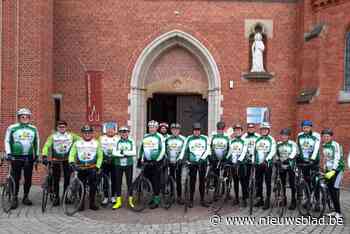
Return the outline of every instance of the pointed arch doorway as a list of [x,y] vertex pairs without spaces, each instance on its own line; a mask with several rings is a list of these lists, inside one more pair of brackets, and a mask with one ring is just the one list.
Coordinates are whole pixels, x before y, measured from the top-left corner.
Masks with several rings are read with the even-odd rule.
[[[185,118],[186,113],[190,112],[191,116],[200,110],[194,110],[194,106],[198,107],[193,100],[201,100],[207,108],[203,108],[207,114],[206,120],[208,132],[214,131],[216,122],[219,120],[222,113],[221,104],[221,89],[220,76],[217,65],[213,57],[205,46],[198,40],[192,36],[184,32],[178,30],[174,30],[160,36],[150,43],[143,51],[139,57],[132,72],[129,113],[130,115],[129,125],[131,126],[131,134],[136,140],[140,140],[145,132],[147,119],[151,117],[150,112],[158,111],[150,106],[150,99],[165,100],[169,100],[175,96],[177,100],[175,105],[183,110],[176,112],[177,120],[183,125],[190,126],[194,118]],[[195,72],[190,72],[191,76],[186,77],[186,61],[192,64],[190,67],[195,68]],[[172,61],[176,64],[169,67],[169,63],[166,61],[175,57],[171,54],[185,58]],[[187,108],[178,104],[188,105],[190,98],[193,105]],[[179,69],[176,63],[181,65]]]

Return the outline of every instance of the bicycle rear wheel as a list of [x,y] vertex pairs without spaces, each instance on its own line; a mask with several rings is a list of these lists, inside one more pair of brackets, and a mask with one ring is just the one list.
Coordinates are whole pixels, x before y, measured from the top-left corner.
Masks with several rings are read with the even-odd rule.
[[[313,217],[317,218],[321,218],[323,215],[325,211],[327,204],[326,195],[327,197],[327,190],[324,188],[320,186],[316,186],[319,188],[317,189],[313,189],[312,193],[311,191],[310,201],[309,214]],[[318,200],[317,198],[318,196]]]
[[148,179],[144,178],[137,178],[134,182],[131,187],[131,193],[133,194],[134,202],[134,206],[129,208],[132,208],[130,209],[136,212],[140,212],[144,210],[148,205],[152,198],[153,193],[153,189],[151,183]]
[[276,187],[274,189],[274,201],[272,204],[270,213],[272,214],[270,215],[281,217],[283,216],[285,210],[285,206],[284,201],[285,197],[283,195],[282,186],[281,182],[277,182],[276,185]]
[[5,184],[3,184],[1,192],[1,205],[4,212],[7,213],[11,210],[11,207],[14,199],[14,195],[15,183],[12,177],[7,178],[7,179]]
[[84,201],[84,195],[85,191],[83,183],[78,179],[77,178],[72,181],[72,182],[65,191],[63,199],[63,205],[64,213],[69,216],[71,216],[75,214],[79,209]]
[[[103,200],[106,198],[109,199],[111,196],[111,188],[109,178],[107,175],[103,174],[100,178],[97,186],[96,199],[96,204],[101,205]],[[107,195],[106,197],[105,191],[107,191]]]
[[219,196],[220,186],[219,181],[219,177],[213,173],[210,173],[206,179],[206,185],[205,189],[207,200],[208,203],[211,204],[215,202],[219,199],[218,194]]
[[302,182],[304,183],[299,184],[297,188],[297,207],[299,212],[302,216],[306,216],[309,214],[310,204],[310,193],[308,185],[307,186],[306,182]]
[[249,189],[248,187],[249,193],[249,215],[252,215],[253,211],[254,204],[255,190],[255,182],[253,178],[251,178],[249,184]]
[[42,210],[42,212],[43,214],[46,210],[48,198],[49,192],[48,193],[49,179],[47,175],[44,180],[44,182],[42,186],[42,208],[41,206]]
[[168,179],[165,184],[163,190],[161,194],[161,204],[160,204],[164,209],[168,209],[171,207],[175,200],[175,182],[173,178],[174,177],[169,176]]
[[189,207],[190,201],[191,203],[190,198],[190,181],[188,176],[186,176],[184,186],[184,212],[187,213]]

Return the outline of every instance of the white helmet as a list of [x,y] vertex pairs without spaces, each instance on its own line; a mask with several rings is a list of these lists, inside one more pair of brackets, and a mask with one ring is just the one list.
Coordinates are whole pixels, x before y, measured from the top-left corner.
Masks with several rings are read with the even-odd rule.
[[21,108],[17,111],[16,115],[17,113],[17,116],[23,115],[27,115],[31,116],[32,115],[31,111],[27,108]]
[[270,123],[266,122],[262,122],[260,125],[260,129],[264,129],[263,128],[267,129],[271,129],[271,127]]
[[152,120],[148,122],[148,127],[153,127],[158,128],[159,126],[158,122],[154,120]]

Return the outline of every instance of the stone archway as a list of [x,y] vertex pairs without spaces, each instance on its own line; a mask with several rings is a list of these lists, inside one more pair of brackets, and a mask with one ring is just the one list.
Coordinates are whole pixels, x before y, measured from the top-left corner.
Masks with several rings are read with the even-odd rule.
[[184,48],[191,52],[196,57],[203,67],[208,80],[208,132],[214,131],[216,122],[219,120],[222,113],[221,104],[221,81],[219,71],[216,63],[213,57],[207,48],[198,40],[189,34],[178,30],[173,30],[160,36],[151,42],[142,52],[137,60],[132,73],[131,86],[129,97],[130,101],[130,105],[128,110],[130,118],[129,123],[131,127],[131,133],[135,140],[140,140],[144,133],[146,125],[146,95],[147,91],[145,86],[147,73],[154,60],[167,49],[176,45]]

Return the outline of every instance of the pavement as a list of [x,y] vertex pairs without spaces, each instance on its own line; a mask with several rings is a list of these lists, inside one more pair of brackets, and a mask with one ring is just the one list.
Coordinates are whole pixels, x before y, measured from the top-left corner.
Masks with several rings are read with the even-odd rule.
[[[21,205],[16,209],[7,214],[0,211],[0,233],[24,233],[28,234],[75,233],[168,233],[245,233],[276,233],[280,234],[285,233],[331,233],[335,234],[340,233],[350,233],[350,194],[350,190],[341,190],[341,203],[344,220],[338,220],[338,225],[333,225],[336,220],[332,220],[332,224],[317,223],[317,226],[314,219],[312,223],[306,224],[311,220],[301,220],[297,211],[287,211],[283,217],[299,218],[299,224],[281,224],[286,221],[270,218],[269,222],[264,218],[260,218],[270,216],[270,210],[265,211],[256,208],[252,217],[248,216],[248,209],[237,206],[232,206],[230,201],[227,203],[219,215],[215,215],[206,208],[201,207],[198,203],[185,214],[182,206],[175,205],[168,210],[160,208],[153,210],[147,209],[140,213],[134,212],[125,207],[117,210],[112,210],[110,206],[96,211],[88,210],[78,213],[72,217],[65,216],[61,207],[50,207],[44,215],[41,211],[41,190],[39,186],[32,186],[31,197],[35,205],[29,207]],[[327,217],[323,222],[331,222]],[[274,219],[274,223],[270,219]]]

